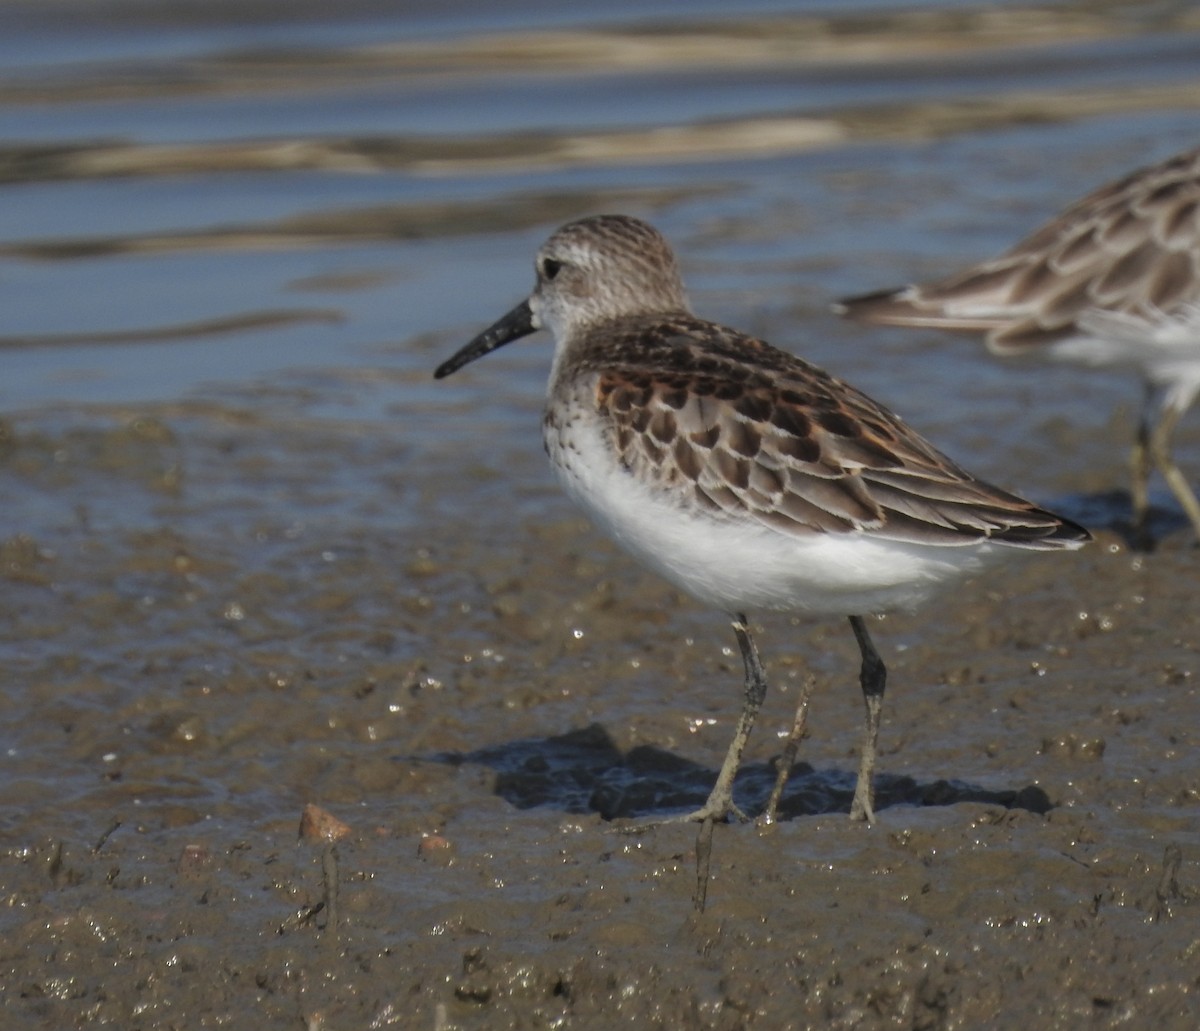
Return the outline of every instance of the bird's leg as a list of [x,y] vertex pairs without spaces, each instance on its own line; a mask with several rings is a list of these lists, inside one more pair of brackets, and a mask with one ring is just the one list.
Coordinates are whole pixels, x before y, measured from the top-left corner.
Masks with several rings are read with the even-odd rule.
[[723,819],[731,813],[741,820],[747,819],[734,803],[732,788],[744,748],[767,690],[765,674],[744,615],[738,614],[732,624],[739,643],[745,668],[744,703],[733,738],[713,788],[704,806],[684,819],[701,821],[696,844],[697,868],[697,884],[693,899],[694,909],[703,913],[706,904],[714,822]]
[[886,684],[886,668],[874,646],[861,616],[850,616],[849,620],[860,648],[862,659],[860,678],[867,714],[856,787],[850,811],[850,819],[873,823],[875,818],[873,804],[874,797],[872,780],[875,761],[881,711]]
[[1167,405],[1163,410],[1157,424],[1151,434],[1149,444],[1151,457],[1182,506],[1196,533],[1200,539],[1200,504],[1185,477],[1173,460],[1171,450],[1174,433],[1182,411],[1173,405]]
[[743,821],[747,818],[733,802],[733,782],[739,768],[742,754],[767,690],[766,676],[743,614],[738,614],[733,621],[733,627],[738,640],[745,668],[744,702],[733,737],[715,783],[704,805],[692,813],[622,828],[622,832],[637,833],[667,823],[696,822],[709,824],[726,819],[730,814]]
[[731,813],[741,820],[747,819],[733,802],[733,783],[741,762],[741,757],[767,690],[765,673],[744,615],[738,614],[732,624],[739,643],[745,670],[744,701],[734,735],[713,788],[704,806],[689,816],[690,820],[723,819]]
[[1132,543],[1135,549],[1142,551],[1150,550],[1152,543],[1150,539],[1148,523],[1149,505],[1148,482],[1151,468],[1150,451],[1154,402],[1152,388],[1147,385],[1145,397],[1131,454]]
[[806,727],[809,702],[814,684],[813,677],[808,677],[802,686],[792,727],[778,762],[776,780],[766,806],[758,820],[759,826],[766,826],[774,823],[777,817],[777,808],[787,781]]

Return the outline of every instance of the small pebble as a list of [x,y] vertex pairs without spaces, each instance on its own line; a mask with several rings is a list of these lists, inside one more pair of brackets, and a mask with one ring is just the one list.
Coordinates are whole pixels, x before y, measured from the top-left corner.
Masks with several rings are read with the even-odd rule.
[[299,836],[302,840],[336,842],[351,835],[351,827],[326,810],[310,803],[304,807],[299,828]]

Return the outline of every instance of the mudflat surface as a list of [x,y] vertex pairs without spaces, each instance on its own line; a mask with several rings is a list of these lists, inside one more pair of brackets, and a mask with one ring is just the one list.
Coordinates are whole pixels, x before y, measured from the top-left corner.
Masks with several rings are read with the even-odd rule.
[[[0,549],[6,679],[2,964],[8,1026],[240,1027],[973,1027],[1188,1026],[1197,1012],[1197,612],[1192,599],[1200,552],[1176,532],[1151,556],[1132,555],[1110,531],[1085,551],[1008,568],[913,616],[891,616],[873,628],[892,675],[882,742],[879,822],[870,828],[846,819],[861,712],[852,637],[843,622],[773,619],[759,629],[774,686],[738,788],[744,807],[760,807],[800,683],[815,679],[810,728],[779,824],[716,827],[707,911],[695,914],[695,828],[674,824],[627,836],[625,812],[664,816],[703,799],[731,733],[741,686],[732,633],[600,541],[546,485],[521,495],[484,466],[473,481],[405,459],[403,444],[386,436],[279,422],[232,408],[172,412],[170,419],[97,413],[83,425],[8,426],[2,474],[8,489],[51,498],[41,533],[10,536]],[[336,845],[297,838],[301,809],[311,801],[350,826]],[[339,468],[373,469],[372,491],[338,489]],[[513,456],[509,474],[533,482],[536,456]],[[413,524],[400,544],[389,513],[402,504]],[[154,512],[147,524],[123,530],[116,513]],[[479,512],[456,511],[461,491],[481,499]]]
[[[829,314],[832,298],[942,273],[999,250],[1086,190],[1200,140],[1199,25],[1189,5],[870,5],[691,4],[692,16],[648,4],[446,3],[422,15],[392,4],[0,1],[0,902],[0,1025],[15,1029],[714,1028],[962,1029],[1195,1028],[1200,1025],[1199,552],[1169,491],[1154,483],[1154,553],[1127,549],[1126,452],[1137,417],[1137,384],[1066,367],[1033,370],[989,360],[972,340],[851,326]],[[876,396],[972,471],[1089,525],[1098,539],[1079,554],[1028,558],[910,613],[870,624],[891,674],[878,765],[878,824],[848,822],[862,713],[855,644],[846,622],[771,618],[754,623],[772,686],[736,789],[743,809],[759,812],[801,688],[814,687],[808,729],[777,824],[716,827],[705,911],[696,913],[696,828],[623,829],[697,806],[714,778],[741,702],[741,666],[730,627],[634,565],[587,526],[550,481],[537,431],[549,342],[534,337],[435,385],[430,370],[528,290],[534,248],[561,221],[605,210],[647,217],[676,245],[695,309],[800,353]],[[1200,476],[1200,434],[1194,414],[1181,425],[1177,456],[1193,482]],[[336,841],[299,833],[308,805],[341,822]]]

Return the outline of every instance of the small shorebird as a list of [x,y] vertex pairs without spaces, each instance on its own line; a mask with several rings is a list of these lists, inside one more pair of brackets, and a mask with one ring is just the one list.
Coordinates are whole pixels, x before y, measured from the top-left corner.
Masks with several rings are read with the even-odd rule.
[[[601,527],[646,565],[690,595],[731,615],[745,668],[745,698],[735,733],[711,793],[700,810],[677,819],[712,822],[741,814],[733,802],[733,780],[767,684],[745,613],[763,610],[848,615],[862,656],[860,681],[868,711],[851,818],[873,820],[872,777],[886,673],[862,615],[916,605],[941,586],[1020,551],[1072,549],[1090,539],[1085,529],[967,474],[882,406],[816,367],[755,338],[691,315],[673,253],[659,231],[635,218],[608,214],[566,224],[538,252],[534,293],[435,370],[440,379],[507,343],[545,327],[556,340],[542,428],[547,453],[564,489]],[[784,763],[766,817],[771,818],[790,763]]]
[[877,292],[840,301],[836,309],[851,318],[881,324],[981,332],[994,355],[1043,357],[1093,367],[1130,369],[1144,380],[1144,403],[1133,448],[1131,491],[1134,541],[1148,547],[1148,480],[1153,468],[1159,469],[1200,538],[1200,503],[1171,455],[1177,421],[1200,393],[1200,150],[1193,150],[1126,176],[1087,195],[1000,256],[933,283]]

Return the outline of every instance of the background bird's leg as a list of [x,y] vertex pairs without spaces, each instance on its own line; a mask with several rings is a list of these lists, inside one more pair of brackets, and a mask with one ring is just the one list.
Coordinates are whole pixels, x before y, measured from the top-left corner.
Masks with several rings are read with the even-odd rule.
[[1155,405],[1153,390],[1148,384],[1131,455],[1132,544],[1138,550],[1149,550],[1151,544],[1148,525],[1149,501],[1148,483],[1151,465],[1150,456],[1150,443]]
[[1163,409],[1157,424],[1152,431],[1149,442],[1150,454],[1156,467],[1160,470],[1170,488],[1182,506],[1199,540],[1200,538],[1200,504],[1182,472],[1174,462],[1171,452],[1174,434],[1182,409],[1169,402]]

